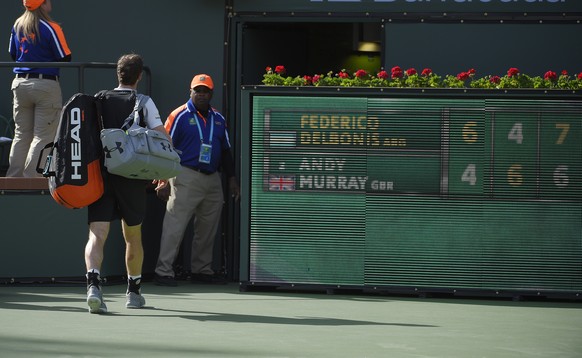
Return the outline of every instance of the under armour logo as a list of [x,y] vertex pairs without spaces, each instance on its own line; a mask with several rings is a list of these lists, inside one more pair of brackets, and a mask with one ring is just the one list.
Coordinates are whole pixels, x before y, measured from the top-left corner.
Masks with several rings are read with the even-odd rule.
[[172,150],[171,145],[168,143],[163,142],[159,144],[161,145],[161,146],[164,151],[169,151],[171,152]]
[[116,150],[119,151],[120,154],[124,152],[124,150],[121,145],[122,145],[122,142],[115,142],[116,146],[115,148],[109,149],[106,145],[103,149],[106,154],[107,159],[108,158],[111,158],[111,154],[109,153],[116,151]]

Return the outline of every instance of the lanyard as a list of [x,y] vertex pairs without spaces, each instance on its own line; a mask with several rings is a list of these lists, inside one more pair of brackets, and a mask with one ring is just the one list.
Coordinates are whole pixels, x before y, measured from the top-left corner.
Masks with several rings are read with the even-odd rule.
[[[210,146],[212,144],[214,128],[213,114],[210,111],[211,130],[210,131],[209,142]],[[204,139],[200,123],[197,115],[195,114],[194,116],[197,122],[197,125],[200,137],[201,143],[202,144],[204,143]],[[207,121],[205,117],[198,111],[197,110],[197,114],[201,117],[205,119],[205,121]]]

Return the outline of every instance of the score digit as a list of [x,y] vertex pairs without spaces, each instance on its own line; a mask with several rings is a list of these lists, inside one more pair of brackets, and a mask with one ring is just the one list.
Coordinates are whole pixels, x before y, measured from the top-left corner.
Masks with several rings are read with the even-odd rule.
[[508,135],[508,140],[515,140],[517,144],[522,144],[523,140],[523,128],[522,123],[515,123]]
[[561,132],[556,142],[557,145],[559,145],[563,144],[566,138],[570,128],[570,124],[568,123],[556,123],[555,128],[561,130]]
[[558,187],[567,187],[569,182],[568,170],[568,166],[564,165],[559,165],[554,171],[554,175],[553,180],[554,178],[554,184]]
[[508,182],[511,186],[521,186],[523,183],[523,176],[521,172],[522,170],[522,165],[517,164],[513,164],[508,170],[507,176]]
[[471,186],[475,185],[475,184],[477,180],[476,169],[476,165],[474,164],[469,164],[466,168],[462,175],[461,180],[464,182],[468,182]]
[[477,123],[473,121],[466,123],[463,128],[462,133],[463,140],[468,143],[474,143],[478,141],[478,133],[476,129],[475,128],[477,127]]

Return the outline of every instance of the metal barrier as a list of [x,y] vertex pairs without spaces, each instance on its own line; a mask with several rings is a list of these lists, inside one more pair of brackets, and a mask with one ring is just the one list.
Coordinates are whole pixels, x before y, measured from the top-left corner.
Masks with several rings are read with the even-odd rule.
[[[85,69],[92,69],[100,68],[109,69],[116,69],[117,63],[88,62],[0,62],[0,68],[11,67],[19,67],[42,68],[52,67],[65,68],[78,68],[78,92],[84,92],[85,86]],[[146,92],[146,94],[150,95],[152,86],[151,82],[151,72],[148,66],[144,66]]]

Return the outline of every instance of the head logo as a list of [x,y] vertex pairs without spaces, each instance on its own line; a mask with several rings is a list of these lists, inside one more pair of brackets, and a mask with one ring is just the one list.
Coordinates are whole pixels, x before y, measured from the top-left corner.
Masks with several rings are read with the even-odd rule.
[[70,119],[71,129],[70,133],[71,143],[70,159],[71,173],[71,179],[78,180],[82,179],[82,176],[80,172],[81,162],[82,157],[81,154],[81,141],[80,134],[82,118],[82,113],[80,109],[76,107],[71,109],[70,114]]

